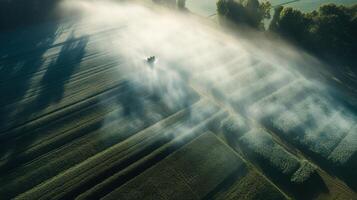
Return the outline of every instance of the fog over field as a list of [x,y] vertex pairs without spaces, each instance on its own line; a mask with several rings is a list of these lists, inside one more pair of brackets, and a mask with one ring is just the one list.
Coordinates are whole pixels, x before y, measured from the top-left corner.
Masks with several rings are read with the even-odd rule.
[[[302,127],[306,132],[312,134],[306,138],[314,140],[318,143],[318,131],[323,128],[332,121],[338,127],[349,129],[356,124],[356,116],[330,95],[329,88],[321,83],[307,79],[296,69],[302,66],[319,66],[318,62],[304,53],[277,41],[269,41],[256,33],[233,36],[223,32],[216,25],[196,17],[163,9],[152,9],[141,5],[126,3],[121,4],[80,1],[68,1],[65,5],[77,9],[83,13],[83,18],[92,30],[100,30],[120,27],[97,46],[107,52],[111,52],[119,60],[128,64],[118,66],[118,76],[124,71],[132,75],[128,79],[129,83],[159,96],[169,108],[183,108],[190,97],[189,85],[198,90],[208,95],[213,91],[220,94],[219,101],[229,108],[240,114],[257,121],[268,115],[285,113],[286,117],[281,125],[288,129],[295,124],[307,119],[312,120]],[[156,56],[157,60],[152,66],[144,60],[150,56]],[[76,35],[90,35],[87,31],[74,30]],[[335,132],[330,132],[328,137],[334,137]]]
[[269,39],[262,34],[245,27],[236,27],[237,31],[229,30],[207,18],[201,17],[186,11],[171,9],[146,1],[123,2],[75,0],[65,0],[57,9],[63,13],[76,13],[77,15],[2,33],[0,39],[6,48],[0,49],[0,92],[8,94],[0,102],[0,198],[9,199],[119,199],[138,199],[152,197],[156,199],[235,199],[243,194],[251,199],[276,199],[312,199],[320,195],[345,198],[355,197],[357,173],[357,112],[339,96],[339,92],[326,84],[317,74],[322,65],[317,59],[281,40]]

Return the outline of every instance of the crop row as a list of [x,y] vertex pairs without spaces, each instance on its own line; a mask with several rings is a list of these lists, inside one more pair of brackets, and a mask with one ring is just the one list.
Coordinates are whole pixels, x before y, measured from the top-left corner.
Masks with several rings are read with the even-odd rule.
[[248,173],[243,177],[238,179],[232,183],[227,191],[222,192],[222,193],[215,197],[215,199],[220,200],[235,200],[233,199],[250,200],[252,199],[257,200],[282,200],[287,199],[282,193],[253,169],[249,169]]
[[[176,152],[171,155],[153,167],[121,187],[104,197],[104,199],[136,199],[150,196],[156,199],[192,199],[203,198],[213,190],[227,177],[241,168],[244,168],[244,162],[237,157],[233,152],[222,143],[212,134],[206,133]],[[211,148],[213,146],[216,148]]]
[[[91,131],[73,141],[70,141],[63,146],[53,151],[48,152],[39,158],[24,166],[19,168],[14,172],[3,178],[4,181],[9,180],[9,184],[4,185],[3,189],[13,190],[18,191],[25,190],[49,178],[97,153],[123,140],[131,135],[155,122],[160,120],[162,113],[156,113],[160,111],[157,106],[154,106],[153,103],[148,102],[143,106],[150,110],[146,111],[151,114],[146,117],[151,117],[151,119],[146,118],[138,124],[138,121],[131,118],[122,117],[114,118],[114,121],[110,122],[105,121],[102,127],[99,129]],[[13,187],[12,183],[16,185],[20,183],[21,187]],[[16,192],[7,192],[10,194],[14,194]]]
[[[96,75],[92,78],[88,77],[81,83],[83,84],[87,83],[89,87],[78,87],[76,94],[69,90],[63,94],[62,100],[59,103],[47,105],[47,101],[45,98],[41,103],[41,99],[37,99],[38,102],[30,102],[25,106],[24,104],[25,109],[22,111],[18,111],[21,115],[14,119],[9,119],[7,126],[2,127],[3,131],[8,130],[17,126],[22,124],[27,126],[26,122],[32,122],[37,119],[44,117],[57,111],[61,111],[65,108],[75,104],[77,104],[84,100],[97,95],[121,83],[123,77],[117,77],[117,79],[110,79],[105,77],[114,73],[112,69],[112,72],[108,71],[104,73]],[[49,97],[52,95],[61,95],[54,91],[47,89],[46,94],[42,94],[43,98]],[[75,84],[73,87],[76,88]],[[69,93],[68,95],[65,93]],[[39,109],[43,107],[43,109]],[[27,116],[30,115],[30,117]]]
[[[45,36],[41,36],[37,38],[37,36],[27,33],[26,37],[19,37],[17,42],[13,35],[11,39],[12,44],[6,44],[6,52],[7,56],[5,62],[0,61],[0,65],[7,64],[11,64],[17,60],[25,58],[27,59],[31,59],[31,57],[38,55],[38,52],[44,52],[43,56],[46,57],[56,55],[58,51],[57,49],[65,44],[77,41],[86,37],[90,37],[90,43],[96,43],[106,39],[110,36],[117,33],[118,30],[122,29],[126,26],[124,24],[123,26],[109,27],[103,30],[94,32],[87,27],[87,30],[82,29],[82,30],[75,29],[74,27],[71,27],[66,30],[57,31],[56,33],[51,33]],[[20,44],[22,48],[17,48]]]
[[[78,199],[88,199],[99,198],[104,196],[120,186],[122,184],[126,181],[123,180],[129,180],[128,175],[130,176],[131,173],[135,174],[135,176],[147,169],[149,165],[150,166],[161,160],[165,157],[168,156],[179,148],[203,133],[206,129],[208,124],[209,124],[216,120],[222,114],[219,112],[213,115],[202,121],[197,121],[196,125],[195,123],[188,126],[183,123],[185,127],[184,129],[181,127],[174,127],[174,132],[172,132],[172,129],[168,130],[169,134],[165,134],[167,138],[173,137],[173,139],[169,142],[158,148],[148,155],[123,170],[116,173],[111,176],[107,179],[79,196]],[[133,179],[134,175],[131,176]]]
[[[1,160],[0,167],[1,171],[8,172],[3,169],[9,167],[14,168],[14,165],[20,164],[36,157],[40,155],[44,152],[46,152],[65,144],[65,143],[74,139],[84,134],[89,130],[95,129],[94,127],[100,127],[105,117],[111,113],[119,113],[120,106],[117,106],[116,98],[121,95],[122,95],[119,89],[114,91],[115,95],[110,96],[102,101],[94,102],[86,107],[68,114],[63,117],[50,122],[36,129],[30,131],[25,134],[21,134],[21,137],[18,137],[13,140],[7,141],[6,144],[1,147],[1,151],[5,151],[12,148],[12,146],[17,145],[22,146],[22,148],[16,151],[16,157],[9,158],[4,156]],[[27,144],[29,140],[31,140],[31,144]]]
[[285,73],[281,72],[283,73],[274,73],[257,81],[242,88],[238,88],[238,90],[235,90],[230,97],[231,100],[233,104],[237,107],[241,107],[246,105],[250,105],[253,102],[255,102],[269,95],[282,87],[292,81],[293,78],[290,73]]
[[[271,116],[271,124],[267,125],[273,127],[283,137],[304,149],[314,153],[323,158],[327,159],[329,155],[333,150],[347,134],[353,125],[353,117],[347,115],[341,110],[336,109],[330,110],[334,106],[330,104],[326,104],[320,100],[309,97],[304,100],[296,104],[292,107],[279,115]],[[350,148],[347,145],[346,148]]]
[[[131,126],[128,121],[118,124],[118,122],[113,124],[119,129],[113,132],[113,127],[109,127],[101,130],[102,137],[108,137],[95,139],[112,143],[114,146],[106,150],[101,153],[93,154],[95,156],[65,172],[52,179],[28,192],[29,195],[37,199],[37,195],[44,197],[51,191],[53,192],[52,197],[55,193],[59,197],[65,195],[72,195],[77,194],[79,190],[83,192],[89,188],[86,187],[92,187],[103,179],[112,175],[122,169],[151,152],[160,146],[169,141],[186,128],[184,124],[190,122],[188,115],[191,109],[189,108],[186,110],[176,114],[136,134],[129,134],[134,136],[124,139],[128,137],[123,137],[123,134],[128,134],[128,129],[124,125]],[[194,111],[200,107],[199,105],[194,105],[193,110]],[[116,138],[121,138],[122,142],[118,142]],[[55,192],[58,189],[64,192]],[[83,191],[82,187],[87,188]],[[138,129],[144,129],[139,127]]]
[[289,153],[285,150],[273,140],[272,136],[262,130],[257,130],[253,129],[242,136],[239,140],[241,145],[246,149],[246,153],[258,158],[258,160],[265,162],[269,165],[276,169],[283,174],[287,176],[291,176],[299,167],[299,160],[293,155]]
[[233,74],[232,72],[229,77],[224,78],[221,82],[217,82],[217,84],[215,84],[215,88],[216,87],[223,91],[228,93],[229,94],[233,92],[239,88],[243,88],[244,86],[248,86],[253,83],[270,75],[274,72],[274,69],[259,63],[253,66],[246,67],[242,67],[236,63],[234,64],[236,65],[228,66],[228,70],[229,69],[239,68],[239,70],[235,70]]

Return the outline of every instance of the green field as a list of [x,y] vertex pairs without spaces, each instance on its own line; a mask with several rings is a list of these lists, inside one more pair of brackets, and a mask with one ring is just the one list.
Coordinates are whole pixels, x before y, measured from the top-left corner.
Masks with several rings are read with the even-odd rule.
[[[271,43],[259,37],[253,41],[243,37],[233,38],[205,19],[179,14],[146,1],[145,4],[112,4],[88,2],[69,4],[84,13],[82,18],[68,18],[57,21],[50,21],[0,33],[0,91],[3,95],[0,100],[0,199],[196,199],[352,199],[356,198],[357,115],[355,111],[332,96],[326,88],[308,78],[293,67],[310,63],[310,57],[304,57],[291,48],[271,52]],[[152,66],[144,59],[154,55],[158,58]],[[193,1],[186,1],[190,9]],[[305,62],[295,62],[298,58]]]
[[[200,199],[219,189],[219,184],[234,174],[236,176],[244,176],[246,170],[243,161],[236,156],[233,151],[228,148],[222,143],[211,133],[206,133],[170,156],[144,173],[106,196],[104,199],[138,199],[142,198],[165,199]],[[214,145],[216,148],[209,148]],[[223,166],[218,168],[215,166]]]

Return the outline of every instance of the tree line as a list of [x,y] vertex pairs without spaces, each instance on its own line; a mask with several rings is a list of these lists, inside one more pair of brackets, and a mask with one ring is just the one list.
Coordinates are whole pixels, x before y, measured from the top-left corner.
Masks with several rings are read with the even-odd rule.
[[[316,10],[306,13],[293,8],[280,6],[274,9],[273,16],[269,15],[272,7],[268,1],[260,2],[257,0],[219,0],[217,3],[217,11],[220,17],[228,19],[237,24],[244,24],[256,29],[262,30],[271,33],[276,33],[280,36],[288,39],[317,57],[330,66],[338,66],[338,70],[349,70],[357,74],[357,56],[355,56],[357,51],[357,4],[350,6],[346,6],[331,4],[323,5]],[[271,19],[269,27],[265,30],[263,24],[265,19]]]

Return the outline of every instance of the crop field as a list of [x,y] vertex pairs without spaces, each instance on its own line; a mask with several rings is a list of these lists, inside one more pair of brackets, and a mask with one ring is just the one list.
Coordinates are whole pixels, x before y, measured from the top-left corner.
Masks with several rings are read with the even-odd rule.
[[[291,66],[309,63],[299,62],[290,65],[289,55],[296,53],[289,49],[288,54],[276,55],[252,44],[242,37],[238,40],[222,33],[201,18],[174,15],[165,9],[149,3],[131,5],[87,4],[79,5],[84,11],[83,16],[48,22],[0,33],[0,91],[3,95],[0,99],[0,199],[232,199],[357,199],[357,116],[355,111],[333,97],[326,87],[310,80]],[[158,56],[154,64],[148,64],[147,56]],[[108,5],[116,12],[108,12]],[[98,9],[94,13],[91,7]]]
[[[211,133],[206,133],[162,161],[141,175],[114,191],[106,196],[104,199],[136,199],[149,197],[155,199],[199,199],[203,198],[211,192],[213,192],[218,185],[232,174],[240,173],[244,172],[245,167],[244,162],[235,155],[233,151],[228,148],[222,143]],[[209,148],[214,145],[216,148]],[[222,165],[219,168],[214,167]]]

